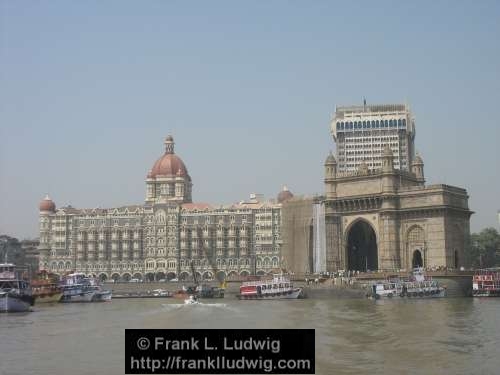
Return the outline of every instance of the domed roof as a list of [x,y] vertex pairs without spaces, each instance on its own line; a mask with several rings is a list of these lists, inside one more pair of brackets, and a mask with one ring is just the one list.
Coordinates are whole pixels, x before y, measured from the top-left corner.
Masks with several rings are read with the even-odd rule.
[[294,197],[294,195],[288,190],[287,186],[284,186],[282,191],[278,194],[277,199],[278,203],[282,203]]
[[336,161],[332,153],[330,152],[325,162],[325,164],[336,164]]
[[148,174],[148,178],[154,178],[158,176],[182,176],[184,177],[188,176],[187,168],[181,159],[174,152],[174,143],[173,138],[170,134],[165,140],[166,150],[164,155],[156,161],[151,170]]
[[49,211],[54,212],[56,208],[56,206],[54,202],[52,201],[48,195],[46,195],[46,197],[40,202],[39,206],[39,210],[42,211]]
[[418,153],[417,154],[412,164],[417,165],[422,165],[424,164],[422,159]]

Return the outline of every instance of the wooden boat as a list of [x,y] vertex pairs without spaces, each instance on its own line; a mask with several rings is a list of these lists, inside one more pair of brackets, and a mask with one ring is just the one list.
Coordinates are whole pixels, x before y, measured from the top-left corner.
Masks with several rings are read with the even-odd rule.
[[52,273],[42,270],[32,279],[31,284],[33,297],[35,298],[37,303],[50,303],[59,302],[63,294],[62,289],[58,283],[58,277],[56,274]]

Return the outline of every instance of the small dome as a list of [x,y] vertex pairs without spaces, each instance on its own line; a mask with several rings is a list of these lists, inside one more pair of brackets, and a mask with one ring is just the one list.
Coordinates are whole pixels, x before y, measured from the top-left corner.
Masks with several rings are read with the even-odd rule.
[[170,134],[165,140],[165,144],[166,148],[164,155],[156,161],[147,177],[150,178],[155,178],[158,176],[176,176],[189,177],[186,166],[183,162],[174,152],[174,143],[173,138]]
[[39,210],[42,211],[47,211],[54,212],[56,208],[56,206],[54,202],[52,201],[48,195],[46,195],[46,197],[40,202],[39,206]]
[[282,191],[278,194],[277,199],[278,203],[282,203],[294,197],[294,195],[288,190],[287,186],[284,186]]
[[325,164],[337,164],[336,161],[336,160],[331,152],[330,152],[325,162]]
[[422,159],[418,153],[412,163],[414,165],[422,165],[424,164]]

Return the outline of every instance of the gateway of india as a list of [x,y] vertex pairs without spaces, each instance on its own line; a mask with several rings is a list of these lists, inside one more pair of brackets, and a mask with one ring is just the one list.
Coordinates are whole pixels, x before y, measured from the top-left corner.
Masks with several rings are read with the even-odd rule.
[[469,209],[467,191],[461,188],[442,184],[425,185],[424,162],[414,151],[415,122],[408,105],[399,104],[379,105],[367,105],[358,106],[337,107],[331,126],[331,134],[336,143],[336,155],[329,154],[324,164],[325,195],[306,199],[292,199],[282,206],[283,257],[293,272],[329,272],[343,270],[370,271],[379,270],[410,270],[415,267],[456,269],[466,265],[465,248],[470,236],[469,220],[472,213]]
[[336,155],[329,154],[324,164],[325,195],[309,197],[296,197],[285,186],[275,200],[265,200],[260,195],[252,194],[249,200],[230,205],[220,206],[192,202],[192,180],[183,162],[174,152],[174,139],[169,135],[165,141],[165,153],[155,163],[146,178],[146,197],[145,204],[113,208],[77,209],[70,206],[58,208],[48,196],[40,203],[39,226],[40,230],[39,267],[61,274],[76,271],[106,279],[127,281],[133,279],[155,280],[192,277],[192,269],[203,279],[229,279],[253,274],[262,275],[285,269],[296,274],[301,274],[350,270],[362,271],[410,269],[415,266],[457,268],[468,264],[463,252],[470,236],[468,198],[466,189],[441,184],[425,185],[423,160],[414,151],[415,122],[408,106],[400,104],[368,105],[337,107],[331,126],[331,133],[336,144]]

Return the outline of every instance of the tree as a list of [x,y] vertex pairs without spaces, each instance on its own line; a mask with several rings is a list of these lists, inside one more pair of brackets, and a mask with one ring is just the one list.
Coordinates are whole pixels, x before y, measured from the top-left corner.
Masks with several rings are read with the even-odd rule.
[[487,228],[482,230],[479,234],[475,233],[471,235],[471,241],[469,249],[470,254],[469,255],[472,267],[477,268],[486,268],[500,266],[500,235],[496,229],[492,228]]

